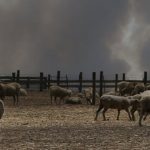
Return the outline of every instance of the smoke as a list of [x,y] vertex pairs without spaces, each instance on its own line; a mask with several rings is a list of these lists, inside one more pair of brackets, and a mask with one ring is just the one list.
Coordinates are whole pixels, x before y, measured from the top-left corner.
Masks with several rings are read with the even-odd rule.
[[[58,70],[60,70],[65,73],[77,74],[81,71],[88,76],[94,71],[98,72],[102,70],[108,75],[112,76],[116,73],[129,73],[127,74],[140,77],[142,75],[139,75],[143,70],[148,60],[147,55],[143,54],[143,49],[146,54],[148,49],[149,29],[148,25],[149,21],[147,14],[148,9],[144,10],[147,0],[141,1],[100,0],[102,1],[94,0],[95,1],[87,0],[54,0],[56,1],[42,0],[14,0],[12,3],[11,0],[0,0],[0,6],[1,10],[0,17],[0,65],[1,63],[0,72],[5,73],[9,73],[18,69],[25,74],[35,74],[42,71],[46,73],[53,74]],[[143,59],[147,59],[144,62]]]
[[[149,41],[150,37],[150,30],[149,23],[147,23],[144,17],[140,15],[139,14],[139,7],[141,6],[140,1],[136,1],[134,0],[129,2],[129,15],[127,23],[122,30],[122,38],[121,36],[120,40],[115,41],[111,46],[112,50],[112,56],[115,60],[115,57],[122,58],[122,60],[126,62],[129,66],[130,67],[128,71],[127,72],[128,77],[130,78],[134,78],[139,79],[143,77],[143,71],[148,69],[146,64],[143,65],[143,61],[144,62],[149,60],[144,58],[146,58],[146,56],[142,57],[144,53],[144,55],[148,55],[148,53],[147,48],[149,47],[143,48],[148,44],[147,42]],[[142,1],[141,4],[145,3],[144,7],[145,5],[146,7],[146,2],[148,1]],[[146,12],[144,10],[145,6],[142,10],[142,14]],[[147,52],[145,53],[144,51],[146,50]]]

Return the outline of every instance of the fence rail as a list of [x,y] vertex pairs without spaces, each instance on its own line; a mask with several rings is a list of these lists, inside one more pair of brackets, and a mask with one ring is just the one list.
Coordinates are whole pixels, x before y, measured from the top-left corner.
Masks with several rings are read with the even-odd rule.
[[[61,72],[59,71],[57,71],[57,75],[55,79],[50,75],[44,76],[44,72],[40,72],[40,74],[41,75],[32,77],[33,76],[21,76],[20,74],[20,70],[17,70],[17,73],[13,72],[12,75],[8,76],[1,76],[0,74],[0,81],[3,82],[13,82],[15,81],[21,84],[24,88],[29,89],[34,89],[42,91],[45,89],[46,89],[51,85],[59,85],[63,87],[70,88],[77,88],[81,93],[82,89],[82,88],[89,87],[93,87],[93,95],[95,95],[95,92],[98,87],[99,91],[100,96],[101,96],[103,92],[107,90],[109,88],[114,88],[115,92],[117,90],[117,86],[118,82],[122,81],[139,82],[143,82],[144,84],[149,83],[150,83],[150,80],[147,80],[147,72],[144,72],[143,79],[144,80],[126,80],[126,77],[124,72],[121,80],[118,79],[118,74],[115,74],[115,75],[114,79],[110,80],[105,80],[105,78],[103,72],[101,70],[98,78],[96,78],[96,72],[94,72],[92,73],[92,77],[90,80],[84,79],[83,78],[82,72],[79,73],[79,77],[78,79],[70,80],[68,79],[67,74],[65,78],[65,79],[61,77]],[[93,101],[93,105],[95,103],[94,99]],[[92,98],[95,99],[95,96]]]

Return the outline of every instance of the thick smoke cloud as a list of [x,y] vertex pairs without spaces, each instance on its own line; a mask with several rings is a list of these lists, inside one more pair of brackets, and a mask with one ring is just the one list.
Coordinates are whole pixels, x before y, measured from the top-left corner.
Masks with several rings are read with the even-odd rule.
[[[0,61],[1,65],[0,70],[1,73],[9,73],[18,69],[25,74],[36,74],[42,71],[51,74],[55,74],[57,70],[61,70],[64,73],[77,74],[81,71],[88,76],[94,71],[98,72],[102,70],[109,75],[113,75],[116,73],[130,72],[134,66],[126,60],[124,58],[123,53],[119,53],[120,49],[123,51],[127,48],[129,49],[134,47],[126,47],[122,44],[116,45],[120,42],[121,44],[130,23],[131,18],[135,17],[135,23],[140,22],[140,24],[130,37],[135,44],[141,40],[141,38],[137,38],[141,32],[144,37],[144,34],[141,30],[149,20],[147,14],[148,8],[144,11],[145,3],[148,7],[147,1],[132,1],[108,0],[93,0],[95,1],[87,0],[56,0],[52,1],[46,0],[14,0],[10,2],[12,0],[0,0]],[[142,66],[146,66],[147,60],[143,61],[142,57],[146,58],[148,56],[141,52],[143,50],[146,54],[148,51],[148,46],[144,45],[149,42],[142,41],[143,46],[137,50],[138,61],[140,67],[134,72],[141,71]],[[130,49],[126,55],[126,56],[130,55]],[[141,24],[144,19],[145,23]],[[138,13],[143,14],[143,15],[139,15]],[[141,12],[138,12],[139,8]],[[144,14],[145,18],[142,17]]]

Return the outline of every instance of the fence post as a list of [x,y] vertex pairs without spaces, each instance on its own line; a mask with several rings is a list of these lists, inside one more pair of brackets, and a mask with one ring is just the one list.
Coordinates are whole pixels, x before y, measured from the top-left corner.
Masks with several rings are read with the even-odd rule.
[[28,90],[30,87],[30,77],[27,77],[27,83],[26,86]]
[[50,85],[51,78],[50,74],[49,76],[48,74],[48,88],[49,88],[51,84]]
[[147,82],[147,72],[145,70],[144,75],[144,79],[143,80],[145,86]]
[[68,82],[68,77],[66,73],[66,79],[67,89],[69,87]]
[[12,75],[12,82],[15,82],[15,72],[13,72]]
[[57,84],[59,87],[60,83],[60,71],[57,71]]
[[93,90],[92,92],[93,96],[92,101],[92,105],[95,105],[95,99],[96,87],[96,72],[93,72],[93,76],[92,74],[93,78]]
[[48,84],[47,83],[47,77],[44,77],[44,89],[47,89],[48,85],[47,87]]
[[17,70],[17,81],[19,84],[20,76],[20,70]]
[[40,91],[43,91],[43,72],[40,72]]
[[125,73],[123,73],[123,75],[122,80],[125,81],[126,79]]
[[79,92],[82,92],[82,85],[83,75],[81,71],[79,74]]
[[116,74],[115,77],[115,92],[117,92],[117,88],[118,80],[118,74]]
[[100,89],[99,93],[100,97],[102,96],[103,92],[103,71],[100,71]]

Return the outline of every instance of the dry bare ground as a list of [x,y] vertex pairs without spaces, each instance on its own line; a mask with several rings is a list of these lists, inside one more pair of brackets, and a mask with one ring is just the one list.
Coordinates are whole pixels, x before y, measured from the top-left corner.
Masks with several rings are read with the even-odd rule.
[[121,113],[120,119],[118,122],[116,119],[117,112],[114,110],[109,110],[106,114],[108,121],[102,121],[102,116],[99,114],[98,121],[94,121],[95,113],[98,106],[93,106],[84,104],[80,105],[68,105],[64,104],[60,105],[51,104],[48,96],[47,91],[41,92],[30,91],[28,98],[21,98],[19,107],[14,107],[13,104],[12,98],[8,98],[5,102],[5,113],[3,117],[0,121],[0,149],[5,150],[33,150],[31,149],[40,150],[94,150],[135,150],[150,150],[150,121],[149,117],[143,124],[145,125],[143,127],[139,127],[137,121],[133,122],[129,121],[127,114],[123,110]]

